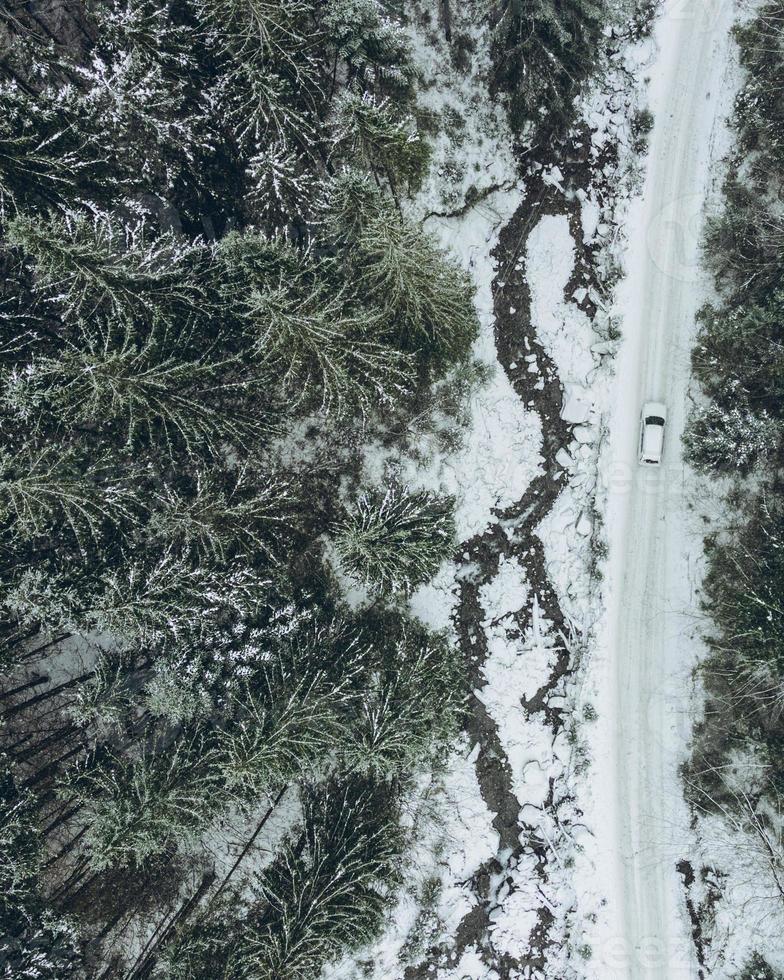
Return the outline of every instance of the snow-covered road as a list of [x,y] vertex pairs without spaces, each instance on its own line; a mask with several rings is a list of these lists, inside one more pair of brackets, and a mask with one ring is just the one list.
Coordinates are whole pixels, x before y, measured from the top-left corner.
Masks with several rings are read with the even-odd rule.
[[[598,977],[670,980],[698,976],[677,862],[688,855],[688,819],[676,770],[688,747],[694,644],[688,635],[697,605],[692,571],[699,545],[688,532],[680,440],[687,408],[687,389],[695,313],[706,294],[705,276],[698,265],[705,200],[711,189],[717,134],[727,109],[733,4],[727,0],[678,0],[665,6],[656,29],[658,54],[651,70],[650,102],[655,118],[642,197],[630,207],[625,279],[617,296],[625,335],[617,366],[618,380],[605,468],[608,491],[606,516],[610,550],[606,581],[608,608],[603,634],[605,695],[600,710],[600,742],[607,750],[595,763],[601,809],[597,831],[600,854],[610,885],[607,932]],[[637,466],[640,405],[649,398],[666,402],[669,412],[664,461],[659,469]]]

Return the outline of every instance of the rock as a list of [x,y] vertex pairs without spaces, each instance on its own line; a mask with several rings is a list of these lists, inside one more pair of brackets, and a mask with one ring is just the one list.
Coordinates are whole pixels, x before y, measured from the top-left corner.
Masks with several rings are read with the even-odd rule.
[[568,423],[573,424],[582,424],[588,419],[590,411],[590,404],[583,398],[578,395],[572,394],[565,397],[561,412],[561,418]]
[[592,529],[592,523],[587,514],[583,513],[576,524],[576,533],[584,537],[590,536]]
[[595,435],[593,427],[586,425],[577,425],[573,431],[573,435],[577,442],[583,445],[591,443],[594,441]]
[[572,461],[571,455],[569,453],[563,446],[557,453],[555,457],[556,462],[564,469],[568,469]]

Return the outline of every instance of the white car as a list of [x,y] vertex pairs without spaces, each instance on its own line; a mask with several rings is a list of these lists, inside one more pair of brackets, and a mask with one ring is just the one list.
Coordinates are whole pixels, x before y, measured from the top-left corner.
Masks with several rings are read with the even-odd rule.
[[666,421],[666,408],[664,404],[651,401],[644,404],[642,408],[641,418],[639,454],[639,463],[643,465],[657,465],[661,463],[663,451],[664,432]]

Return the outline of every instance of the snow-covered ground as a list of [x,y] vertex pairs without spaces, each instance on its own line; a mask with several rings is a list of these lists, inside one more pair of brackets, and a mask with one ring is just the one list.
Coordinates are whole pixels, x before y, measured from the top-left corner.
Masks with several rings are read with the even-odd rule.
[[[525,308],[507,308],[519,322],[519,355],[500,358],[494,313],[506,295],[494,252],[504,227],[525,204],[527,183],[518,181],[503,116],[487,96],[488,37],[476,4],[470,0],[454,14],[475,44],[469,72],[454,69],[436,28],[414,31],[427,107],[452,122],[436,139],[433,173],[413,208],[473,274],[482,329],[475,355],[494,371],[488,384],[474,392],[461,449],[449,452],[425,443],[419,463],[406,463],[405,480],[456,494],[464,555],[411,598],[413,612],[437,627],[456,629],[475,663],[474,716],[485,720],[412,799],[409,820],[415,848],[389,927],[380,943],[328,971],[331,978],[474,980],[597,980],[732,976],[754,943],[742,916],[733,922],[734,902],[753,903],[753,856],[725,860],[736,892],[717,904],[714,948],[701,968],[690,919],[685,868],[710,866],[712,839],[731,853],[734,833],[708,819],[692,828],[678,775],[701,704],[692,673],[701,653],[699,599],[704,519],[713,504],[681,460],[679,443],[689,396],[689,358],[696,310],[710,288],[698,260],[704,212],[715,203],[728,136],[724,124],[737,82],[730,31],[736,12],[731,3],[671,0],[659,11],[654,37],[623,42],[580,107],[589,142],[586,166],[564,174],[531,161],[529,175],[551,191],[512,260],[524,282]],[[536,392],[552,384],[540,359],[548,359],[562,388],[566,440],[551,459],[542,442],[548,420],[520,395],[513,371],[529,372]],[[636,456],[640,404],[656,397],[670,409],[664,465],[654,473],[637,467]],[[558,491],[534,529],[552,597],[543,596],[526,516],[545,480]],[[644,170],[632,135],[632,116],[648,104],[656,117]],[[367,456],[367,475],[379,482],[394,455],[374,450]],[[467,212],[459,206],[470,186],[489,193]],[[561,614],[557,630],[543,608]]]
[[[652,65],[649,101],[655,118],[643,194],[631,205],[626,222],[626,277],[615,298],[624,338],[618,359],[609,438],[601,460],[609,552],[606,579],[606,615],[598,634],[590,683],[599,717],[594,730],[592,824],[596,837],[596,868],[604,871],[609,905],[595,928],[603,977],[675,978],[699,975],[678,861],[691,858],[694,850],[677,766],[686,759],[695,709],[692,674],[700,652],[697,634],[702,536],[690,514],[690,479],[682,460],[680,439],[688,409],[689,360],[698,306],[707,298],[707,274],[699,267],[702,221],[709,196],[716,189],[717,155],[727,148],[722,132],[734,91],[731,32],[735,11],[730,3],[718,4],[709,19],[702,4],[667,4],[656,25],[657,55]],[[665,401],[668,414],[664,461],[657,470],[637,465],[640,405],[648,399]]]

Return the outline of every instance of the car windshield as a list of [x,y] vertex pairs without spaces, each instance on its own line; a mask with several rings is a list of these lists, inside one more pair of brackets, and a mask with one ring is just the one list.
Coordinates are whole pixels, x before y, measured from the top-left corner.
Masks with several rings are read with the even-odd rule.
[[664,426],[665,422],[661,417],[657,416],[649,416],[645,418],[646,425],[655,425]]

